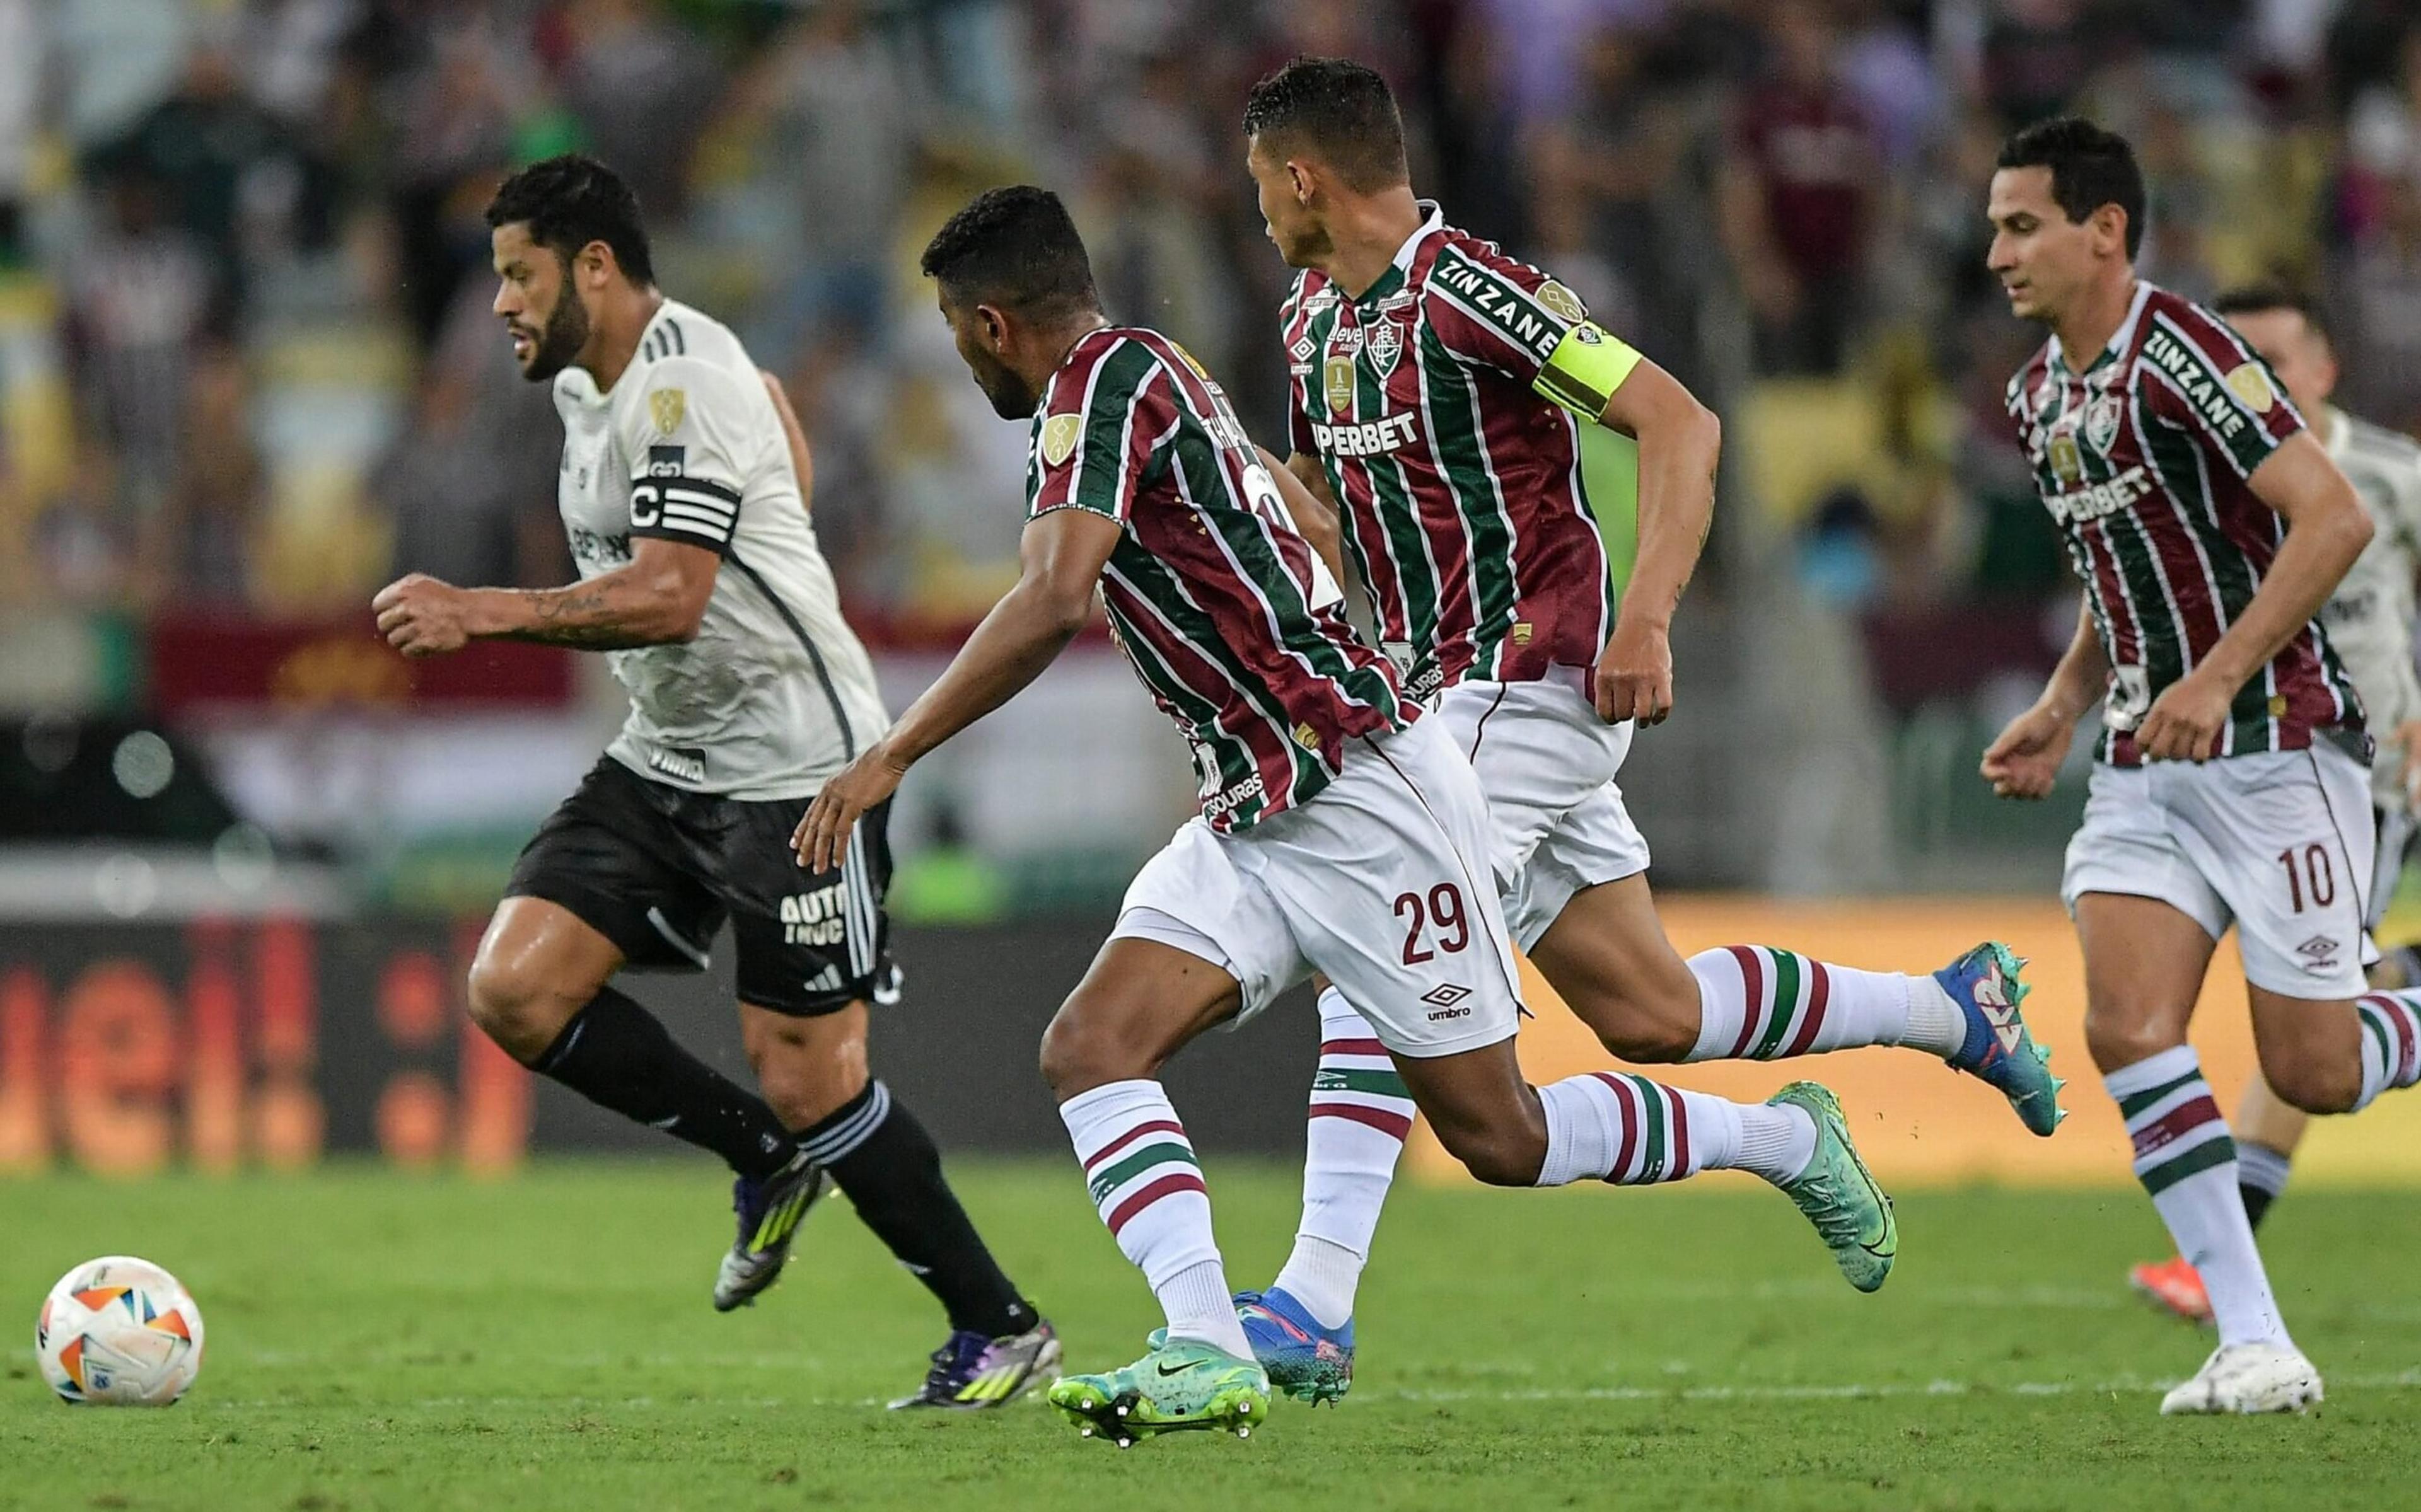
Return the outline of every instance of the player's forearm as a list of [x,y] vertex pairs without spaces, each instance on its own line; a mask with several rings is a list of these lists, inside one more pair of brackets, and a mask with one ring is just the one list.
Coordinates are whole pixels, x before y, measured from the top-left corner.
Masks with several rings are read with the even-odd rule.
[[1010,590],[976,627],[940,678],[912,703],[884,738],[883,744],[901,771],[1007,702],[1040,677],[1081,630],[1090,615],[1090,599],[1077,600],[1030,577]]
[[2105,691],[2110,667],[2093,620],[2089,602],[2080,602],[2076,631],[2052,675],[2038,702],[2071,723],[2079,719]]
[[626,568],[580,583],[541,590],[473,589],[468,631],[474,638],[526,641],[590,650],[624,649],[694,640],[699,621],[677,588]]
[[2203,665],[2232,691],[2240,688],[2313,620],[2370,539],[2372,525],[2349,493],[2341,507],[2313,512],[2290,523],[2277,553],[2250,603],[2203,660]]
[[1637,427],[1639,465],[1636,555],[1620,610],[1623,620],[1667,627],[1701,556],[1710,528],[1722,429],[1714,413],[1679,390],[1684,403]]

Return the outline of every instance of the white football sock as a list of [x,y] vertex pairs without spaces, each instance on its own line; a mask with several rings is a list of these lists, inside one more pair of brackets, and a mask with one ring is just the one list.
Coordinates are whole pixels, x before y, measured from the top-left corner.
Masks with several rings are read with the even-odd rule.
[[1679,1180],[1703,1169],[1748,1169],[1777,1182],[1793,1178],[1804,1170],[1814,1149],[1813,1123],[1802,1110],[1787,1106],[1747,1105],[1625,1074],[1600,1072],[1569,1078],[1539,1088],[1547,1124],[1548,1150],[1537,1185],[1549,1188],[1592,1177],[1618,1184],[1649,1184]]
[[1320,995],[1320,1050],[1307,1116],[1303,1214],[1294,1247],[1273,1285],[1295,1299],[1323,1326],[1338,1327],[1351,1317],[1358,1283],[1414,1111],[1408,1091],[1368,1024],[1332,985]]
[[1687,1059],[1775,1059],[1875,1045],[1904,1045],[1946,1058],[1961,1048],[1967,1031],[1963,1014],[1930,975],[1871,972],[1822,962],[1795,952],[1760,946],[1735,945],[1701,952],[1687,962],[1700,986],[1702,1020],[1698,1039]]
[[1240,1357],[1250,1358],[1250,1348],[1234,1311],[1212,1229],[1210,1203],[1197,1161],[1163,1087],[1154,1080],[1132,1080],[1104,1084],[1065,1101],[1059,1110],[1086,1177],[1089,1192],[1123,1254],[1138,1267],[1162,1303],[1170,1337],[1205,1341]]
[[2200,1274],[2210,1301],[2221,1347],[2260,1341],[2292,1348],[2259,1256],[2241,1196],[2235,1147],[2191,1046],[2179,1046],[2105,1075],[2105,1085],[2119,1106],[2133,1146],[2133,1166],[2182,1255]]

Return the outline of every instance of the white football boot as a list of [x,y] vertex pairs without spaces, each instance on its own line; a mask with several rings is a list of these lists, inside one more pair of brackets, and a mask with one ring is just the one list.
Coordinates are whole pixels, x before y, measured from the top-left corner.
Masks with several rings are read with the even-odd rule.
[[2256,1413],[2299,1411],[2324,1399],[2322,1381],[2315,1366],[2294,1348],[2263,1343],[2226,1346],[2214,1350],[2197,1373],[2167,1393],[2160,1409],[2163,1415],[2196,1413]]

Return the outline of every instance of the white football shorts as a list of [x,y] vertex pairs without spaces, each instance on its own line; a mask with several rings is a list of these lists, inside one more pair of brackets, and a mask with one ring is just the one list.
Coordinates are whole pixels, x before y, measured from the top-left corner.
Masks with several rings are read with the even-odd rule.
[[2084,820],[2068,847],[2061,896],[2072,913],[2080,896],[2096,892],[2153,897],[2187,913],[2216,941],[2233,921],[2248,981],[2284,996],[2313,1000],[2352,999],[2366,990],[2364,967],[2377,957],[2368,937],[2376,841],[2367,769],[2342,750],[2322,740],[2306,750],[2254,753],[2196,763],[2165,760],[2132,768],[2098,763],[2092,772]]
[[1521,1007],[1514,960],[1489,870],[1489,807],[1443,720],[1425,715],[1401,732],[1351,742],[1338,777],[1306,802],[1232,834],[1220,834],[1198,818],[1188,821],[1131,883],[1113,938],[1149,938],[1211,962],[1242,988],[1241,1023],[1316,971],[1332,978],[1393,1053],[1426,1059],[1483,1048],[1514,1036]]
[[1512,938],[1525,950],[1534,945],[1580,890],[1646,872],[1650,861],[1648,846],[1630,817],[1615,777],[1631,748],[1633,722],[1605,723],[1586,694],[1587,669],[1556,667],[1546,679],[1524,682],[1464,681],[1441,693],[1436,708],[1473,766],[1490,806],[1491,864]]

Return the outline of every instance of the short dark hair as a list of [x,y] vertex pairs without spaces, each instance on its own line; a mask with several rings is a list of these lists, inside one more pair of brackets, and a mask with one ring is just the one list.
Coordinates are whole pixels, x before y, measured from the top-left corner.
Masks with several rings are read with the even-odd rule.
[[567,266],[591,242],[603,242],[612,251],[622,273],[635,284],[650,287],[654,282],[650,254],[635,195],[613,169],[583,153],[558,155],[528,165],[505,179],[484,211],[490,228],[525,222],[533,241],[554,251]]
[[1049,319],[1100,309],[1086,249],[1063,202],[1056,194],[1029,184],[988,189],[949,218],[925,248],[919,265],[953,304],[987,304]]
[[2083,223],[2104,204],[2116,204],[2126,215],[2125,244],[2130,260],[2138,256],[2144,233],[2147,201],[2144,179],[2127,139],[2079,117],[2062,117],[2036,122],[2014,132],[2003,145],[1996,166],[2003,169],[2046,166],[2051,172],[2053,196],[2071,222]]
[[1282,153],[1289,145],[1305,147],[1337,170],[1347,186],[1360,193],[1371,193],[1409,182],[1403,127],[1398,106],[1384,79],[1372,69],[1349,59],[1298,56],[1255,85],[1248,96],[1242,127],[1248,138],[1259,138]]
[[2320,303],[2311,295],[2276,280],[2265,280],[2231,288],[2222,292],[2210,303],[2212,311],[2224,317],[2289,310],[2301,316],[2308,328],[2333,346],[2333,338]]

